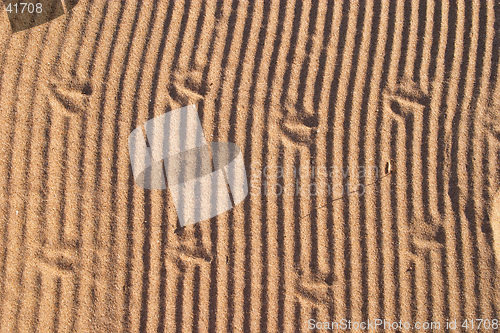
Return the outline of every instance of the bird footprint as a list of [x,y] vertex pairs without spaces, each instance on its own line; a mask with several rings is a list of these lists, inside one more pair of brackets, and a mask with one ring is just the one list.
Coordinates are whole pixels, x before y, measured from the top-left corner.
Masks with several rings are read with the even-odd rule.
[[283,117],[280,121],[279,125],[285,137],[295,143],[302,144],[309,144],[313,142],[315,133],[317,133],[319,124],[319,118],[317,114],[310,114],[306,111],[290,105],[286,110]]
[[48,80],[46,84],[47,96],[51,109],[67,116],[81,115],[86,110],[89,98],[93,91],[92,87],[87,79],[79,79],[75,76],[67,77],[62,77],[58,75],[55,75]]
[[207,91],[207,87],[202,83],[202,71],[195,71],[187,74],[181,73],[174,73],[172,83],[168,87],[168,92],[171,98],[175,101],[183,105],[195,104],[204,98]]
[[500,142],[500,99],[490,103],[489,107],[485,111],[483,117],[483,123],[488,132],[493,136],[493,138]]
[[420,88],[416,83],[411,80],[406,78],[402,78],[399,83],[396,89],[392,90],[386,89],[383,94],[385,104],[392,112],[393,116],[400,119],[405,119],[408,115],[423,111],[424,109],[428,107],[430,102],[429,98]]

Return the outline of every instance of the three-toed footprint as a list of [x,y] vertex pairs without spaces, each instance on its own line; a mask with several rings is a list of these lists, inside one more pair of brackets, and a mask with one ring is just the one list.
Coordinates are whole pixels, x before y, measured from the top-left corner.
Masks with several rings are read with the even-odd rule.
[[93,91],[92,87],[88,79],[80,78],[75,75],[63,75],[57,74],[50,77],[47,81],[45,87],[49,104],[52,110],[67,116],[71,116],[80,115],[84,113],[88,105],[89,98]]
[[319,121],[318,115],[307,112],[302,108],[299,108],[295,106],[287,106],[279,123],[281,131],[287,139],[295,143],[309,145],[314,141],[315,135],[318,131]]

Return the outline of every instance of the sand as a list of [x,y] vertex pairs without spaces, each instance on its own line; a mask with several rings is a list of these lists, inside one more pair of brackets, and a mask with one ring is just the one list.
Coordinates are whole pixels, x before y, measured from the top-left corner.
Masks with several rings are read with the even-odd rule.
[[[378,2],[330,1],[203,2],[199,1],[79,1],[65,3],[66,13],[46,23],[14,33],[4,11],[0,23],[0,332],[307,332],[309,319],[321,322],[385,319],[389,322],[440,321],[442,332],[447,321],[469,319],[499,319],[498,259],[500,255],[500,77],[499,73],[500,7],[499,1],[382,1]],[[192,103],[197,107],[207,142],[235,142],[242,151],[250,188],[249,196],[233,209],[214,218],[181,229],[174,205],[168,190],[146,190],[134,184],[128,150],[128,135],[150,118]]]

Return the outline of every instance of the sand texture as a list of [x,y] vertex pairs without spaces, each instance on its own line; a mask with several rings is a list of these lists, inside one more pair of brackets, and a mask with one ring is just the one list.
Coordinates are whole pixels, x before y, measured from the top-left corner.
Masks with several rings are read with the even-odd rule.
[[[497,255],[500,260],[500,2],[492,0],[420,1],[205,1],[83,0],[48,23],[14,33],[4,10],[0,22],[0,332],[308,332],[308,319],[323,321],[382,319],[412,322],[500,318]],[[153,117],[190,104],[196,105],[207,142],[233,142],[241,149],[250,189],[248,197],[232,210],[194,225],[180,227],[169,190],[146,190],[134,183],[129,156],[128,138],[131,132]]]

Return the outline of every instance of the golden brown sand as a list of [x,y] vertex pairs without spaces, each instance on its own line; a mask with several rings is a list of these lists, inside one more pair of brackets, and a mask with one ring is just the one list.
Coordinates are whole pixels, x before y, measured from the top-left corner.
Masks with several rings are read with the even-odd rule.
[[[222,1],[82,1],[67,14],[34,28],[13,33],[5,11],[0,21],[0,332],[293,332],[308,331],[308,320],[327,321],[380,319],[409,322],[500,318],[495,247],[500,258],[500,84],[499,65],[500,37],[500,4],[496,1],[338,1]],[[179,229],[175,209],[168,191],[144,190],[133,183],[128,152],[128,134],[149,119],[187,104],[196,104],[207,141],[235,142],[243,152],[251,194],[233,210],[206,221]],[[328,193],[329,187],[355,185],[342,193]]]

